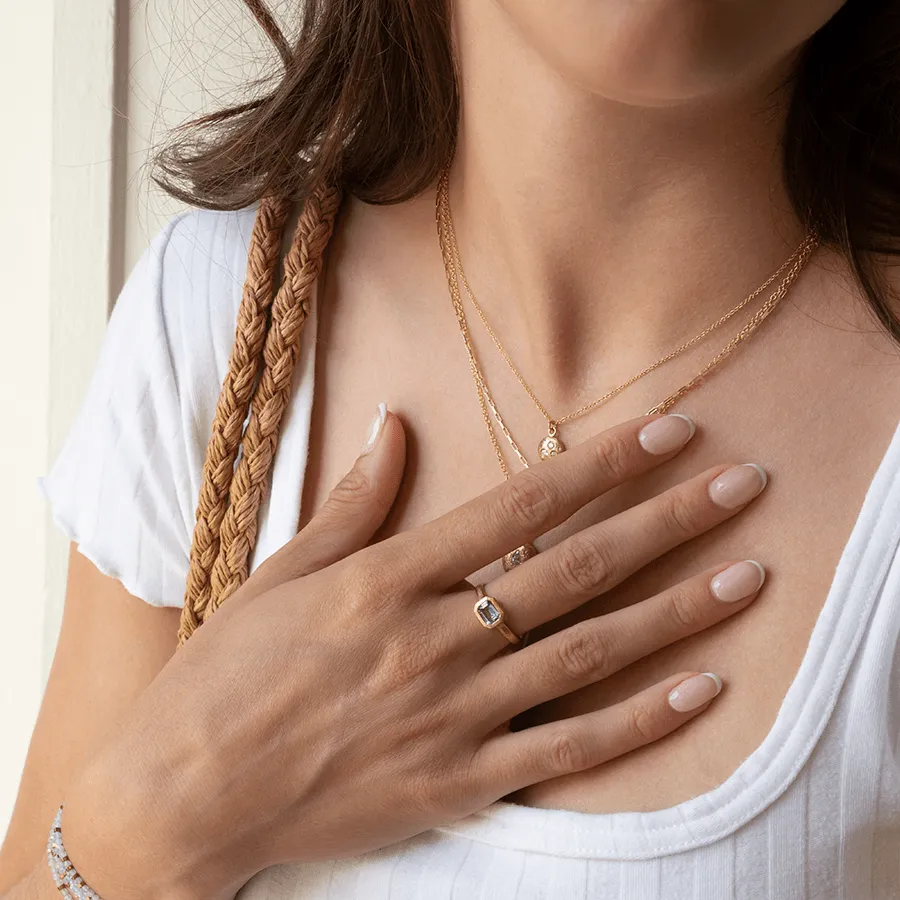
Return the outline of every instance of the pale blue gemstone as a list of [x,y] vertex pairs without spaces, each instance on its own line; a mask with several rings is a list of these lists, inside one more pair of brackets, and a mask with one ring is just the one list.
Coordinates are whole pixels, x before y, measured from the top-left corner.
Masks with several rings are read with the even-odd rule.
[[486,625],[491,626],[500,621],[501,615],[499,610],[490,598],[483,598],[479,604],[476,611],[482,621]]

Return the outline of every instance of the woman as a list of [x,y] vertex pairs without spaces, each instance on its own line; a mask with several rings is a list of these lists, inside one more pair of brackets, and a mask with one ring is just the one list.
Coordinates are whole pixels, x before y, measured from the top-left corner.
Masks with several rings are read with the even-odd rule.
[[[308,0],[297,45],[284,43],[263,7],[249,4],[283,54],[285,77],[261,100],[208,120],[161,157],[161,180],[199,208],[173,221],[141,261],[119,301],[89,398],[44,489],[80,554],[72,554],[63,630],[1,863],[6,900],[55,896],[43,844],[59,805],[49,861],[64,859],[103,898],[518,898],[895,898],[900,896],[899,653],[900,373],[891,262],[897,247],[900,20],[893,4],[852,0],[542,4],[518,0],[427,0]],[[286,271],[260,369],[266,305],[279,255]],[[252,390],[254,408],[234,475],[236,443]],[[377,406],[357,461],[352,446]]]

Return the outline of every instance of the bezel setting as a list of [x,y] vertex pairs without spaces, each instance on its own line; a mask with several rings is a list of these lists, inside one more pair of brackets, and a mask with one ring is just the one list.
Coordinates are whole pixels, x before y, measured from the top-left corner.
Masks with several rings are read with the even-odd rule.
[[504,622],[504,612],[495,599],[489,596],[485,596],[477,601],[474,607],[474,610],[484,628],[494,629]]

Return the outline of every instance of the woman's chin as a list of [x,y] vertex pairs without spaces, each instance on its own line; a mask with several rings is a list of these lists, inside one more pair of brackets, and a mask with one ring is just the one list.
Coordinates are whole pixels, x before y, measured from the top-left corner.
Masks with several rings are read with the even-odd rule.
[[727,97],[760,81],[795,57],[798,48],[840,8],[844,0],[704,0],[643,0],[640,4],[623,0],[599,0],[585,5],[584,0],[564,0],[549,7],[534,0],[498,0],[508,20],[532,51],[568,81],[601,98],[634,106],[665,107],[718,96]]

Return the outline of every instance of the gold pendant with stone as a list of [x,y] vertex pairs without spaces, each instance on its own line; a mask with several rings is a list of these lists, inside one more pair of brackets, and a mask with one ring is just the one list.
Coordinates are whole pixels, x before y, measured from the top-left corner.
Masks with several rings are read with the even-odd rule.
[[558,455],[566,450],[565,445],[557,435],[557,425],[553,422],[548,422],[548,435],[543,438],[539,445],[538,450],[539,455],[542,460]]
[[537,549],[530,542],[522,545],[504,556],[502,561],[504,570],[507,572],[520,565],[538,554]]

